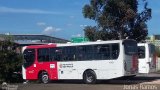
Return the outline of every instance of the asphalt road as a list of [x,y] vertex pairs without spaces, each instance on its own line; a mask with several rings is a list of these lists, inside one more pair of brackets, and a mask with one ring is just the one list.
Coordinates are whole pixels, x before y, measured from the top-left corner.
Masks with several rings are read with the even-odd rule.
[[[69,80],[65,81],[54,81],[48,84],[39,84],[31,82],[32,83],[24,84],[11,84],[10,86],[14,85],[16,87],[17,85],[18,90],[160,90],[160,74],[151,74],[147,75],[139,75],[133,78],[127,79],[129,78],[123,78],[111,80],[103,81],[101,81],[96,84],[90,85],[86,84],[82,84],[84,83],[80,81],[73,81]],[[12,88],[8,90],[17,90]]]

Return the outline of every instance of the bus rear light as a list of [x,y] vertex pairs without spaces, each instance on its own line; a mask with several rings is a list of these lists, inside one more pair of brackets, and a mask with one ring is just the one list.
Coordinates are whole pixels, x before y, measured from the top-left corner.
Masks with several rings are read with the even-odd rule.
[[157,61],[157,54],[155,53],[153,57],[153,64],[156,65]]
[[158,54],[154,53],[152,59],[153,60],[152,63],[152,67],[156,67],[157,63],[156,65],[157,61],[157,55]]
[[133,55],[132,58],[132,71],[137,71],[138,69],[138,56],[137,55]]

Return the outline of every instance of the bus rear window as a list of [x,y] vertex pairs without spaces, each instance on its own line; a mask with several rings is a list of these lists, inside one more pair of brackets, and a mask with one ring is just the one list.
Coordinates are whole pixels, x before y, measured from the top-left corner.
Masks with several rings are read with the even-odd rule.
[[149,57],[153,57],[152,56],[155,52],[155,46],[153,44],[149,44],[149,54],[150,52]]
[[124,40],[123,45],[124,43],[124,48],[126,56],[127,55],[132,55],[137,53],[138,51],[137,42],[132,40]]
[[138,46],[138,56],[140,59],[145,58],[145,47],[143,46]]

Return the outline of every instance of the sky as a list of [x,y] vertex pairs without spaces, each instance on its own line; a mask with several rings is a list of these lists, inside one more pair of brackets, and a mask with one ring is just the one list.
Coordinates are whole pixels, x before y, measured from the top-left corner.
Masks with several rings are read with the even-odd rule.
[[[91,25],[91,26],[95,25],[95,21],[84,18],[82,13],[82,9],[84,5],[89,3],[90,0],[0,0],[0,34],[4,34],[8,33],[13,34],[41,34],[48,35],[60,38],[68,39],[69,40],[73,37],[79,36],[83,36],[84,35],[83,28],[86,26]],[[158,34],[160,34],[160,27],[159,23],[160,19],[160,1],[158,0],[149,0],[148,7],[152,8],[152,18],[151,20],[147,22],[149,31],[149,35]],[[139,3],[139,7],[142,8],[143,3]]]

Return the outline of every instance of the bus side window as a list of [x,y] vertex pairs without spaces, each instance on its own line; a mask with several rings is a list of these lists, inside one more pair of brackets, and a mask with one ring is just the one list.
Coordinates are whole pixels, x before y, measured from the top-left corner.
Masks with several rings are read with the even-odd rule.
[[62,50],[63,56],[63,60],[66,61],[71,61],[75,60],[76,47],[75,46],[71,46],[69,47],[63,47],[63,52]]
[[49,61],[49,49],[45,48],[40,48],[42,49],[38,49],[38,61],[41,62],[45,62]]
[[[97,48],[96,47],[97,51],[96,59],[101,60],[109,60],[111,57],[110,50],[111,52],[110,48],[110,45],[108,44],[104,45],[100,45],[96,46]],[[95,52],[95,54],[96,54],[96,53]]]
[[62,49],[60,48],[56,48],[55,51],[55,55],[54,59],[57,61],[62,61]]
[[77,46],[76,49],[76,53],[77,51],[76,56],[76,60],[85,60],[83,59],[84,53],[84,47],[82,46]]
[[119,50],[120,52],[119,48],[119,44],[112,44],[111,47],[112,45],[111,56],[112,59],[117,59],[119,55]]
[[55,61],[55,55],[56,57],[55,53],[55,50],[57,49],[54,48],[50,48],[50,61]]
[[94,56],[93,45],[88,45],[84,46],[85,48],[85,53],[84,53],[86,61],[87,60],[93,60],[94,59],[93,56]]

